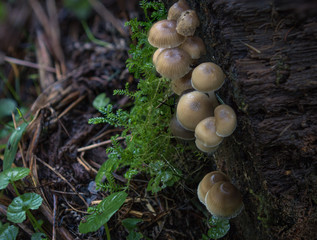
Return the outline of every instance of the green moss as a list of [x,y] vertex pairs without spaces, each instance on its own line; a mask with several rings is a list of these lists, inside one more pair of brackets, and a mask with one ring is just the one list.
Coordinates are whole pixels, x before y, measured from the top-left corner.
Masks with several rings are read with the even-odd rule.
[[[116,139],[118,136],[112,138],[113,142],[113,146],[107,149],[108,159],[99,170],[96,179],[97,186],[105,190],[114,191],[124,188],[128,188],[130,180],[136,175],[142,173],[147,174],[150,178],[148,183],[147,190],[157,192],[166,187],[172,185],[180,179],[181,171],[174,167],[178,157],[178,153],[182,151],[184,147],[171,144],[172,137],[168,129],[169,124],[171,117],[171,108],[174,104],[174,99],[169,99],[169,80],[164,78],[158,77],[152,62],[152,56],[155,49],[147,42],[147,33],[153,23],[165,17],[166,11],[163,4],[158,2],[153,2],[141,1],[140,4],[144,11],[146,21],[140,21],[136,19],[129,21],[126,25],[131,27],[132,35],[132,39],[136,44],[131,44],[129,53],[131,57],[127,61],[127,66],[129,70],[139,81],[136,92],[129,91],[129,85],[124,89],[114,91],[114,94],[126,95],[134,100],[133,108],[129,111],[120,109],[113,113],[111,104],[99,111],[105,116],[91,119],[89,123],[109,123],[115,126],[125,128],[120,137],[125,138],[125,146]],[[112,173],[116,171],[122,172],[129,183],[123,186],[116,183]],[[106,178],[106,182],[102,181]]]

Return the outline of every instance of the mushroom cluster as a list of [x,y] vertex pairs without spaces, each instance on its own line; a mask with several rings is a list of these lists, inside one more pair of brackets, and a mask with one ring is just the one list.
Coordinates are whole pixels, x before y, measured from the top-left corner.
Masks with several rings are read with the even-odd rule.
[[169,9],[167,19],[156,22],[151,28],[148,35],[148,40],[151,45],[158,48],[153,55],[153,63],[158,73],[164,77],[171,79],[171,89],[177,95],[181,96],[177,104],[176,115],[171,121],[170,126],[172,134],[177,138],[185,140],[190,140],[195,139],[196,147],[204,152],[209,153],[216,151],[223,138],[229,136],[234,130],[237,124],[235,112],[230,106],[223,104],[219,105],[218,101],[214,92],[220,88],[224,83],[225,79],[225,75],[222,70],[217,64],[210,62],[205,62],[196,66],[198,59],[206,53],[206,48],[202,39],[198,36],[194,36],[196,28],[199,26],[199,20],[195,11],[190,9],[185,0],[179,0]]
[[219,171],[214,171],[205,175],[201,181],[198,186],[197,193],[199,199],[206,207],[209,212],[214,216],[218,218],[228,219],[236,217],[242,210],[244,206],[241,195],[239,191],[230,181],[228,177],[223,173]]

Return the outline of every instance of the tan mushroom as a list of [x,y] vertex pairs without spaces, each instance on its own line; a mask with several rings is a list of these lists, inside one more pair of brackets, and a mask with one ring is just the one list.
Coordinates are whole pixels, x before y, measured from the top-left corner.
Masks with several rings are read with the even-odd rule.
[[190,65],[192,60],[191,59],[187,52],[181,49],[177,48],[166,48],[160,53],[156,59],[156,71],[162,75],[164,77],[172,79],[177,79],[182,77],[186,74],[191,70]]
[[242,210],[244,206],[242,199],[241,193],[239,191],[234,185],[229,182],[216,182],[210,189],[207,193],[205,199],[206,207],[209,212],[213,215],[219,218],[223,218],[228,219],[232,218],[238,215]]
[[203,146],[208,147],[215,147],[219,145],[223,140],[223,137],[221,137],[216,134],[216,130],[215,117],[207,117],[198,123],[195,129],[195,135],[196,139],[200,141]]
[[166,20],[162,20],[157,22],[151,27],[151,28],[148,35],[148,40],[151,45],[158,48],[171,48],[179,46],[179,45],[185,41],[185,37],[181,35],[176,32],[176,22],[174,21]]
[[183,128],[177,120],[175,114],[171,120],[170,125],[170,130],[175,137],[180,139],[183,140],[191,140],[195,139],[194,132],[192,131],[187,130]]
[[191,75],[192,71],[191,71],[185,75],[181,78],[172,80],[171,82],[171,86],[172,90],[175,94],[180,95],[185,91],[188,90],[193,89],[191,83]]
[[177,119],[182,126],[186,129],[192,131],[194,131],[198,123],[202,120],[213,115],[213,112],[212,103],[208,97],[208,96],[200,92],[196,91],[193,91],[182,95],[177,105],[176,113]]
[[230,106],[225,104],[220,104],[222,105],[217,106],[214,111],[216,128],[216,134],[219,136],[223,137],[227,137],[233,133],[236,128],[237,124],[237,117],[234,111]]
[[187,52],[188,52],[192,59],[198,59],[202,56],[206,54],[206,49],[205,45],[203,41],[200,37],[194,36],[192,37],[187,37],[185,41],[179,47]]
[[176,30],[180,35],[187,36],[193,36],[197,27],[198,27],[200,23],[198,17],[195,10],[187,10],[183,12],[182,12],[181,16],[177,19],[177,23]]
[[173,4],[170,8],[168,12],[168,16],[167,17],[168,20],[173,20],[177,21],[177,20],[180,16],[183,11],[190,9],[190,8],[186,1],[184,0],[179,0],[179,1]]
[[207,193],[214,184],[221,181],[230,181],[230,180],[227,175],[219,171],[212,171],[214,172],[210,172],[204,176],[204,177],[200,182],[197,189],[197,194],[200,201],[204,204],[205,204],[205,197]]
[[213,98],[215,98],[214,93],[217,90],[224,84],[225,76],[221,68],[217,65],[211,62],[206,62],[199,65],[195,68],[194,69],[192,75],[192,80],[191,80],[193,88],[197,90],[198,91],[206,93]]

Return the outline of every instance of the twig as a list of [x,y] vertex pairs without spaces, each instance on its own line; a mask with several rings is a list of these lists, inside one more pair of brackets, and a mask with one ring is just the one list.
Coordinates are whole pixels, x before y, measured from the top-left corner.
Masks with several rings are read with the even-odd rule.
[[[85,147],[79,148],[77,150],[78,152],[82,152],[88,150],[101,146],[106,145],[112,143],[112,140],[108,140],[98,143],[90,145]],[[119,137],[115,140],[122,140],[126,138],[127,137]],[[130,136],[129,134],[128,136]]]
[[42,160],[38,157],[35,158],[48,168],[52,171],[64,181],[68,184],[73,191],[77,194],[79,198],[83,201],[87,208],[89,207],[88,203],[85,200],[77,191],[74,186],[67,181],[61,174],[48,164]]
[[57,201],[56,196],[57,195],[53,194],[53,219],[52,234],[52,240],[56,240],[56,217]]
[[260,55],[261,51],[254,47],[249,44],[246,43],[240,40],[240,42],[244,44],[244,45],[248,47],[257,53],[259,53]]
[[120,25],[118,21],[112,13],[100,2],[96,0],[89,0],[90,3],[96,12],[107,22],[111,22],[111,23],[119,32],[123,37],[127,37],[127,34],[125,30],[122,25]]
[[27,61],[18,59],[6,56],[5,55],[4,59],[6,62],[13,63],[19,65],[20,65],[37,69],[43,69],[49,72],[56,73],[56,72],[55,68],[43,65],[37,64],[38,63],[34,63]]

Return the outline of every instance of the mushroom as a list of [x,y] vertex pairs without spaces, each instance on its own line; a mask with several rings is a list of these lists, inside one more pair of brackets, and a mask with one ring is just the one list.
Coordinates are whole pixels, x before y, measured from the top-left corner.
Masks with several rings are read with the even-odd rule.
[[172,90],[175,94],[180,95],[185,91],[191,89],[193,89],[191,83],[191,77],[192,71],[191,71],[185,75],[181,78],[172,80],[171,82],[171,86]]
[[191,82],[194,89],[201,92],[208,93],[209,97],[215,98],[215,96],[214,91],[218,90],[223,84],[225,79],[225,76],[221,68],[217,65],[211,62],[206,62],[199,65],[193,70]]
[[206,147],[210,148],[211,147],[215,147],[219,145],[223,140],[223,137],[221,137],[216,134],[216,130],[215,117],[207,117],[198,123],[195,129],[195,135],[196,139],[200,141],[199,144],[201,144]]
[[180,16],[183,11],[190,9],[190,8],[185,0],[179,0],[179,1],[173,4],[170,8],[168,12],[168,16],[167,17],[168,20],[172,20],[177,21],[177,20]]
[[205,202],[207,210],[213,215],[219,218],[229,219],[234,217],[238,215],[242,210],[244,206],[241,195],[238,189],[234,185],[229,182],[216,182],[210,189],[207,193],[205,198]]
[[176,30],[180,35],[187,36],[193,36],[197,27],[198,27],[200,23],[198,17],[195,10],[187,10],[183,12],[182,12],[180,17],[177,19],[177,23]]
[[166,49],[165,49],[160,53],[156,59],[156,68],[157,72],[161,74],[164,77],[172,79],[177,79],[182,77],[186,74],[191,70],[190,65],[192,60],[191,59],[187,52],[181,49],[177,48],[168,48]]
[[195,139],[194,132],[192,131],[187,130],[182,127],[177,120],[176,116],[174,115],[170,122],[170,129],[174,137],[184,140],[191,140]]
[[206,49],[205,45],[203,41],[200,37],[194,36],[192,37],[187,37],[185,41],[179,47],[187,52],[188,52],[192,59],[198,59],[202,56],[206,54]]
[[223,137],[227,137],[233,133],[236,128],[237,124],[237,119],[236,115],[234,111],[230,106],[225,104],[221,104],[215,108],[214,112],[216,124],[216,134],[219,136]]
[[204,205],[205,203],[205,197],[210,188],[216,183],[222,181],[230,181],[227,175],[219,171],[212,171],[214,172],[210,172],[204,176],[204,177],[200,182],[198,186],[197,193],[199,199]]
[[162,20],[157,22],[153,25],[149,31],[148,38],[149,43],[153,46],[159,48],[171,48],[179,46],[179,45],[185,41],[185,37],[181,35],[176,32],[176,21],[164,20]]
[[213,115],[212,103],[208,97],[208,96],[203,93],[196,91],[192,91],[181,96],[177,105],[176,114],[177,119],[182,126],[186,129],[191,131],[195,130],[197,124],[202,120]]
[[156,66],[157,59],[158,55],[166,48],[158,48],[154,53],[152,59],[153,65]]
[[195,139],[195,144],[198,149],[203,152],[210,154],[214,153],[219,147],[219,145],[218,145],[214,147],[209,147],[204,145],[203,142],[198,139]]

